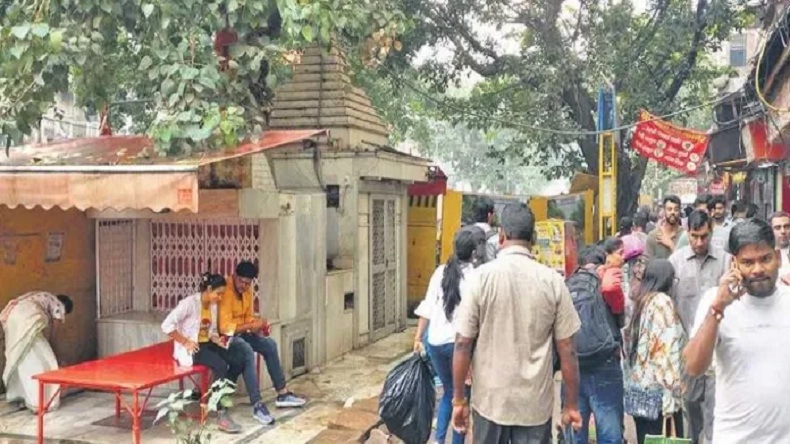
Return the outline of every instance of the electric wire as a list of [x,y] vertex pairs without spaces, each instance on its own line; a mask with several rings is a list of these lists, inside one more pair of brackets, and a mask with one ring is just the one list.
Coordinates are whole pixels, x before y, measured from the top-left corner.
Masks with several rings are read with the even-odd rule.
[[[780,20],[766,35],[762,37],[762,41],[758,53],[758,57],[755,69],[754,83],[757,97],[764,106],[777,113],[783,113],[790,112],[790,108],[780,108],[774,105],[764,97],[760,83],[760,70],[764,56],[767,51],[767,49],[770,38],[785,21],[786,20]],[[780,36],[783,41],[783,46],[786,47],[783,34],[780,31]]]

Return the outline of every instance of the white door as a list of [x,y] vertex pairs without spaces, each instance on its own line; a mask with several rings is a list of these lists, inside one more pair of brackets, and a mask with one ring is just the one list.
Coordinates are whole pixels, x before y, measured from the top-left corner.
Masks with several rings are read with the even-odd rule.
[[370,314],[371,340],[376,340],[392,333],[397,328],[398,310],[397,298],[399,293],[399,281],[397,273],[398,255],[398,235],[395,196],[374,195],[370,196],[370,222],[369,226],[370,238],[370,249],[369,253],[370,261]]

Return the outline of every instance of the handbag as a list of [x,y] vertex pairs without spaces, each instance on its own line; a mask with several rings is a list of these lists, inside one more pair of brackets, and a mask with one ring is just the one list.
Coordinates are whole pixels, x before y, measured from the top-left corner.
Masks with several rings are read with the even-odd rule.
[[625,387],[624,398],[624,409],[626,413],[632,416],[651,420],[655,420],[659,418],[661,414],[663,405],[663,387],[659,386],[643,387],[637,384],[631,384]]
[[[690,439],[677,437],[675,422],[673,416],[666,416],[662,422],[662,428],[663,432],[661,436],[651,435],[646,435],[644,442],[644,444],[691,444],[692,440]],[[669,437],[667,436],[666,425],[668,421],[670,425]]]

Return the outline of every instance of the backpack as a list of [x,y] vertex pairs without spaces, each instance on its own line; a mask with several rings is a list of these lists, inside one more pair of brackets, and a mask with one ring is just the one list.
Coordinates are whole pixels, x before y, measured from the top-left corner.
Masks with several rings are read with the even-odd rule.
[[580,366],[603,362],[613,355],[620,345],[617,338],[615,320],[605,303],[601,291],[601,280],[596,272],[584,269],[580,269],[565,281],[581,323],[581,327],[574,337],[575,346]]

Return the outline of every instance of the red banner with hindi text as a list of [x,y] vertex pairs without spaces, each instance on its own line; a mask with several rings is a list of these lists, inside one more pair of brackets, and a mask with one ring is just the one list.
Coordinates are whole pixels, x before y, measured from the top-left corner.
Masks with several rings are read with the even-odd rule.
[[696,174],[708,146],[709,136],[702,132],[678,127],[668,122],[657,118],[646,111],[642,110],[639,116],[639,122],[631,140],[631,147],[642,156],[656,161],[666,166],[687,174]]

